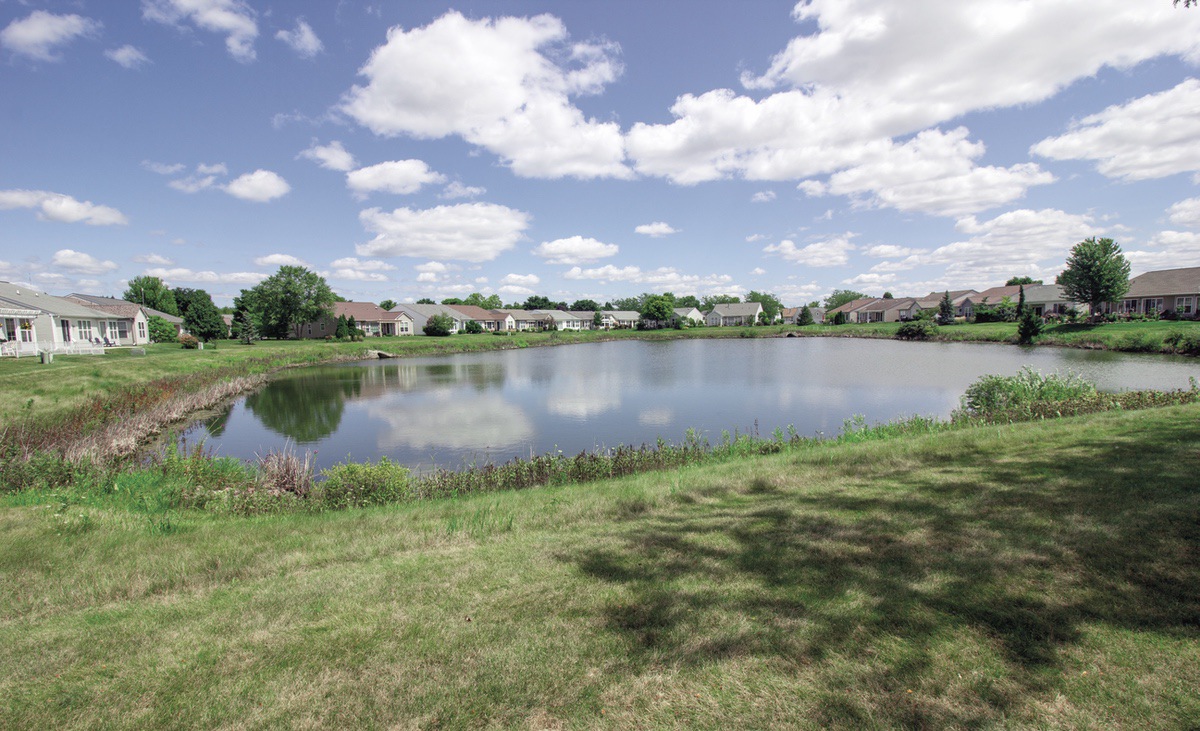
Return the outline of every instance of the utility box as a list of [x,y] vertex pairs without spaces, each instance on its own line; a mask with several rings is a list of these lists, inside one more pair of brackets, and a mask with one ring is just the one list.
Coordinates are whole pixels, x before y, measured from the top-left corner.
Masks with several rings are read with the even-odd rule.
[[39,352],[40,362],[43,364],[48,364],[52,363],[54,354],[50,351],[43,350]]

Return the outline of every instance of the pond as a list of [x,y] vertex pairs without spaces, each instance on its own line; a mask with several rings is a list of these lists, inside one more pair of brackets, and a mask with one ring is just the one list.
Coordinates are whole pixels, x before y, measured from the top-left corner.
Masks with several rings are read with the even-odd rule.
[[682,440],[688,428],[717,443],[723,432],[769,434],[790,425],[805,436],[835,435],[856,414],[875,424],[914,415],[948,417],[969,385],[983,374],[1013,374],[1028,365],[1042,372],[1080,373],[1105,390],[1189,388],[1189,377],[1200,377],[1200,362],[1189,358],[999,345],[814,338],[756,339],[601,343],[323,366],[285,372],[267,386],[185,433],[183,441],[191,445],[202,439],[215,454],[249,459],[286,447],[313,452],[321,469],[343,461],[376,460],[383,456],[419,469],[496,462],[558,450],[568,454],[620,445]]

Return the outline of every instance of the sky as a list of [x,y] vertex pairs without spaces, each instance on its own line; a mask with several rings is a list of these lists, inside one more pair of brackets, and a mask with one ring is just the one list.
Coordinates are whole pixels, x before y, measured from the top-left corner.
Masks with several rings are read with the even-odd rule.
[[170,285],[206,289],[220,306],[287,264],[310,267],[346,299],[372,302],[499,293],[506,304],[536,293],[557,300],[605,300],[648,292],[705,295],[770,291],[794,307],[843,289],[899,296],[999,285],[1014,275],[1053,281],[1073,245],[1092,235],[1116,239],[1136,272],[1200,264],[1200,10],[1163,0],[904,0],[742,0],[481,1],[49,0],[0,0],[0,278],[57,294],[76,292],[119,296],[134,275],[158,276]]

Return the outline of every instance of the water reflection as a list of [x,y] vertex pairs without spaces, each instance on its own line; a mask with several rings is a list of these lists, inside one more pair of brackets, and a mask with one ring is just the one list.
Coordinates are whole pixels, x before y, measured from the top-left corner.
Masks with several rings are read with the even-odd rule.
[[984,373],[1012,374],[1028,365],[1044,372],[1074,370],[1096,380],[1101,389],[1187,388],[1189,375],[1200,375],[1200,365],[1194,359],[968,344],[930,344],[834,339],[769,339],[659,343],[617,342],[309,368],[284,374],[262,390],[205,422],[210,447],[217,453],[251,459],[291,441],[317,453],[320,468],[345,460],[376,460],[383,456],[418,467],[507,459],[558,450],[569,453],[624,444],[654,443],[659,437],[678,442],[689,428],[715,442],[724,431],[768,435],[775,429],[793,426],[802,434],[836,434],[848,418],[860,413],[873,423],[917,415],[949,416],[967,386]]

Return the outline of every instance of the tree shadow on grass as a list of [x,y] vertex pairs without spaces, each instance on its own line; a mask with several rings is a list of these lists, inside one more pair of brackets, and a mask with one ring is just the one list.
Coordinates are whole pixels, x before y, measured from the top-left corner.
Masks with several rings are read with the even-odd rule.
[[[703,665],[746,657],[801,669],[824,694],[822,723],[846,724],[865,717],[889,725],[976,725],[1006,718],[1061,681],[1063,649],[1080,641],[1084,626],[1096,624],[1185,638],[1200,637],[1200,486],[1200,426],[1190,419],[1173,423],[1161,421],[1149,432],[1100,434],[1018,454],[1003,445],[936,451],[905,465],[833,464],[833,476],[850,482],[844,489],[805,490],[803,485],[735,484],[709,493],[706,502],[658,508],[622,525],[619,547],[566,556],[585,575],[624,586],[624,598],[603,608],[602,626],[626,642],[631,664]],[[950,679],[970,670],[951,658],[982,653],[994,679],[957,685]],[[940,688],[941,698],[927,702],[888,703],[888,693],[903,693],[926,682]],[[853,684],[878,690],[880,699],[831,692],[849,676]]]

